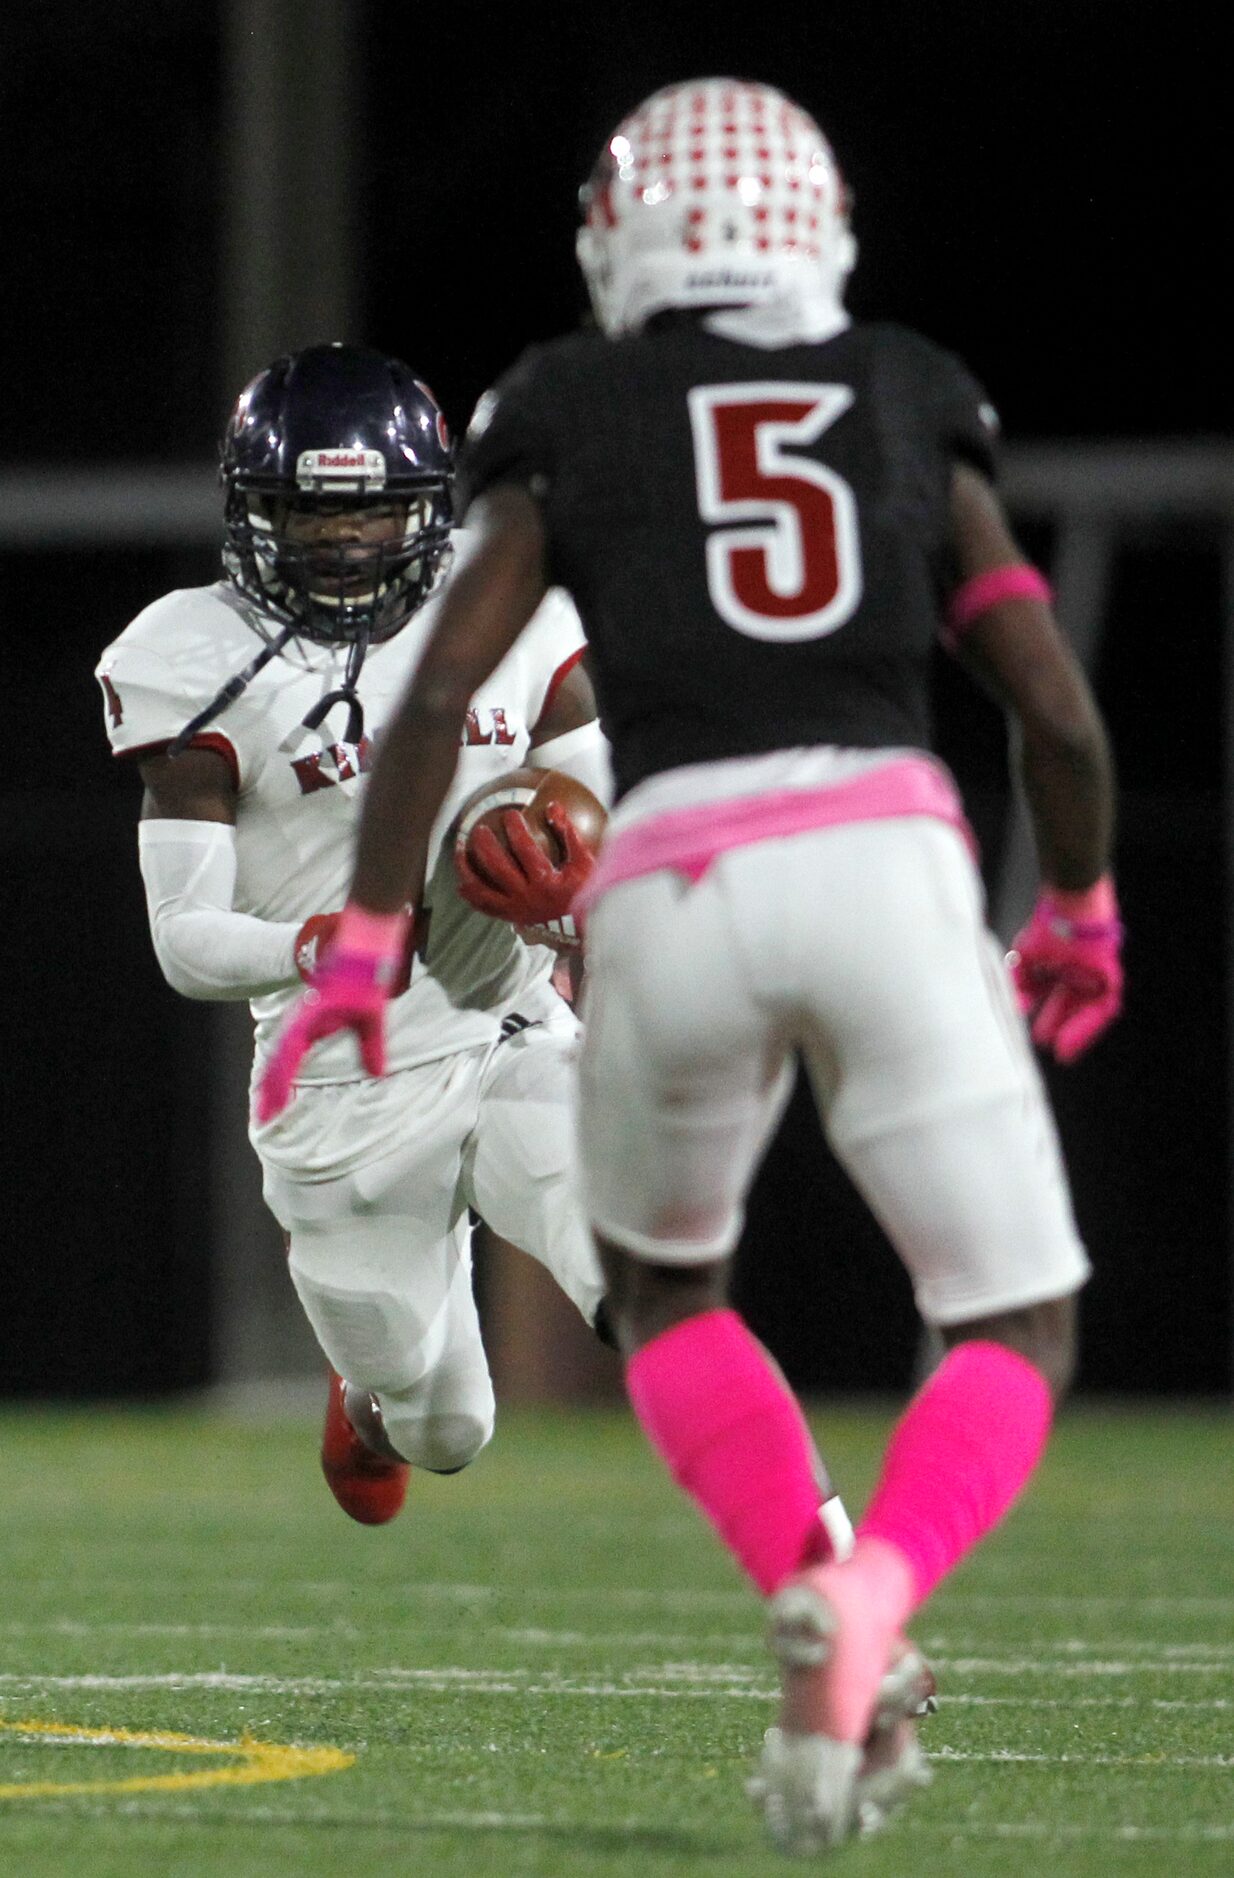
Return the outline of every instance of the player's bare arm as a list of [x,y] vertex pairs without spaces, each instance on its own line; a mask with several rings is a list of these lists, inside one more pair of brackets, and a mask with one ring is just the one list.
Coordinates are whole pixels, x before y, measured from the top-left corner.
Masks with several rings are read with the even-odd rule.
[[477,501],[468,517],[476,537],[476,549],[452,581],[415,676],[384,736],[366,794],[351,898],[362,907],[378,914],[392,915],[422,893],[431,831],[456,769],[461,735],[470,699],[514,643],[545,594],[544,526],[536,500],[523,488],[504,484]]
[[[979,614],[965,632],[957,650],[964,664],[1012,715],[1018,736],[1020,768],[1034,825],[1042,877],[1054,887],[1077,892],[1089,888],[1108,870],[1112,838],[1115,794],[1113,767],[1104,725],[1083,670],[1044,599],[1022,595],[1001,600]],[[984,477],[966,465],[957,465],[952,483],[951,510],[954,545],[960,582],[1024,561],[996,494]]]
[[1033,1040],[1066,1063],[1082,1053],[1119,1013],[1123,980],[1119,955],[1122,931],[1110,865],[1115,793],[1113,767],[1104,725],[1084,673],[1052,615],[1043,581],[1023,561],[996,496],[984,478],[962,466],[954,472],[951,504],[952,544],[962,584],[951,602],[951,619],[961,629],[958,654],[1010,713],[1038,851],[1043,886],[1030,920],[1015,940],[1010,962],[1021,1007],[1031,1017]]
[[593,724],[596,719],[597,709],[593,686],[580,662],[574,666],[556,690],[549,704],[534,728],[531,739],[531,749],[538,749],[564,736]]
[[206,821],[235,824],[237,793],[228,762],[214,750],[190,749],[175,757],[162,753],[141,762],[140,769],[144,790],[141,820],[173,820]]

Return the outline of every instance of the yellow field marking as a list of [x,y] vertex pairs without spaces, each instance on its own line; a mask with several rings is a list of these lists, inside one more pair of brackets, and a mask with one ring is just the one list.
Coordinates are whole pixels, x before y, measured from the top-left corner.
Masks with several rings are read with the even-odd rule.
[[309,1748],[258,1741],[245,1734],[236,1742],[215,1741],[171,1732],[141,1732],[120,1728],[83,1728],[36,1720],[0,1721],[0,1732],[44,1738],[58,1745],[120,1746],[190,1755],[217,1755],[237,1757],[238,1764],[191,1772],[72,1782],[42,1781],[0,1784],[0,1801],[104,1793],[173,1792],[227,1785],[243,1786],[318,1776],[344,1770],[354,1764],[356,1756],[332,1747]]

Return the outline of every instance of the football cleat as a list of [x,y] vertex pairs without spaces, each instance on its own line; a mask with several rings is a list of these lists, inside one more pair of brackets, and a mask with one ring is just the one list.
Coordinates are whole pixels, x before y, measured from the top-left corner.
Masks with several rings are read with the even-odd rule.
[[930,1783],[932,1775],[910,1718],[902,1717],[876,1728],[863,1746],[835,1741],[823,1735],[791,1735],[774,1726],[766,1731],[758,1771],[747,1783],[747,1792],[762,1813],[772,1842],[788,1854],[811,1854],[831,1849],[854,1837],[867,1838],[884,1828],[914,1793]]
[[878,1726],[879,1718],[888,1714],[919,1718],[935,1714],[938,1709],[936,1676],[920,1652],[908,1638],[901,1636],[896,1641],[880,1687],[875,1719],[872,1728]]
[[836,1741],[821,1735],[793,1735],[773,1726],[765,1734],[758,1774],[747,1783],[747,1791],[761,1811],[770,1837],[779,1850],[792,1855],[808,1855],[834,1848],[853,1835],[855,1784],[862,1757],[861,1744]]
[[[329,1391],[321,1451],[322,1471],[336,1501],[353,1520],[366,1525],[379,1525],[391,1521],[403,1507],[411,1469],[408,1463],[379,1454],[363,1440],[348,1417],[345,1382],[332,1368],[329,1372]],[[370,1395],[372,1414],[379,1416],[377,1404]]]
[[896,1639],[880,1682],[864,1742],[837,1740],[817,1726],[801,1727],[802,1716],[820,1715],[827,1702],[822,1677],[833,1655],[841,1617],[822,1590],[804,1573],[772,1599],[771,1647],[781,1662],[788,1710],[800,1724],[796,1728],[772,1727],[765,1736],[759,1770],[746,1789],[761,1811],[774,1844],[791,1854],[817,1853],[880,1830],[913,1793],[930,1782],[931,1773],[917,1740],[914,1717],[934,1710],[934,1678],[915,1647],[904,1638]]
[[874,1730],[864,1745],[863,1758],[854,1787],[855,1830],[858,1837],[868,1837],[882,1829],[916,1792],[930,1783],[933,1774],[918,1741],[915,1723],[910,1717],[901,1716]]

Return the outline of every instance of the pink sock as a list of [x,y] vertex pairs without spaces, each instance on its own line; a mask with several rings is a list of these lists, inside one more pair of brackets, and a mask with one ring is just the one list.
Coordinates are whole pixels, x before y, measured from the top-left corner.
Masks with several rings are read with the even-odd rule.
[[1032,1364],[1005,1346],[990,1341],[958,1344],[913,1399],[890,1439],[876,1491],[858,1530],[857,1560],[862,1556],[862,1539],[877,1539],[895,1547],[912,1569],[911,1595],[898,1619],[901,1624],[980,1539],[999,1522],[1033,1472],[1046,1445],[1052,1418],[1052,1398],[1044,1377]]
[[643,1346],[627,1364],[626,1385],[637,1417],[680,1486],[695,1500],[756,1585],[768,1595],[809,1557],[820,1558],[820,1498],[814,1447],[799,1407],[762,1348],[734,1311],[717,1309],[685,1320]]

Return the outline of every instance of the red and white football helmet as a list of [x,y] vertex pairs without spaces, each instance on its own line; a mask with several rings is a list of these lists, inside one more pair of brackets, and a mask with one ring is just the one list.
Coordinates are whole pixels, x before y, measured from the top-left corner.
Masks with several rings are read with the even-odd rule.
[[611,135],[581,196],[584,218],[576,250],[600,327],[610,336],[639,329],[649,316],[662,308],[716,305],[755,305],[792,295],[839,304],[857,253],[847,216],[847,191],[829,144],[816,123],[784,94],[766,85],[729,79],[705,79],[665,88],[641,104]]

